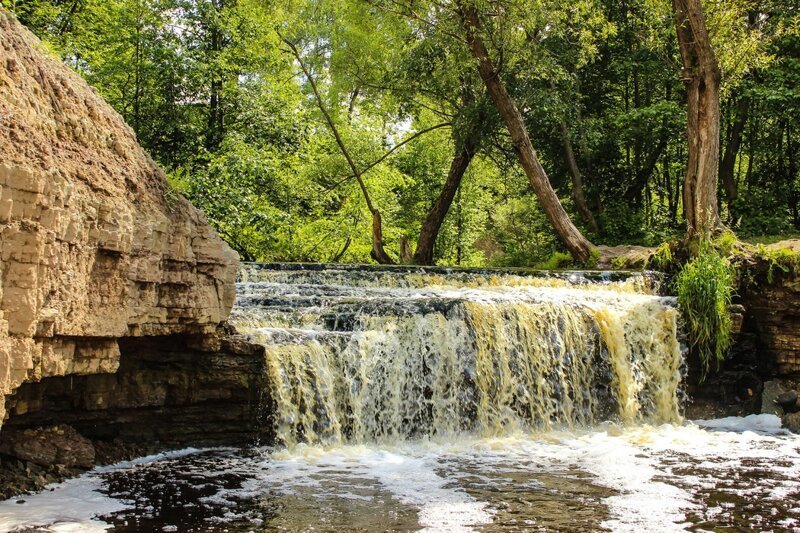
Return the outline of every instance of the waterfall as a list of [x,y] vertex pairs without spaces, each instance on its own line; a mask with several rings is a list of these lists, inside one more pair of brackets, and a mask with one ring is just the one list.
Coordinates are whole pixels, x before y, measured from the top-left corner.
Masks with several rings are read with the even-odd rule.
[[238,330],[265,346],[273,416],[277,438],[288,447],[300,442],[334,445],[346,442],[379,442],[443,436],[466,432],[490,436],[517,430],[537,430],[560,426],[587,426],[607,419],[622,423],[678,421],[682,355],[677,333],[677,312],[674,299],[657,296],[652,278],[641,274],[503,272],[408,268],[249,264],[241,268],[238,300],[231,320]]

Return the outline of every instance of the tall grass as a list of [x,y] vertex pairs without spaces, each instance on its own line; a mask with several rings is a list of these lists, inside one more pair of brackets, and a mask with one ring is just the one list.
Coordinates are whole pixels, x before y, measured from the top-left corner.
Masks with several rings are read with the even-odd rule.
[[729,260],[708,243],[701,243],[696,257],[684,265],[676,278],[675,283],[679,305],[688,330],[690,343],[700,358],[702,366],[701,380],[705,380],[711,367],[712,361],[718,365],[724,358],[731,343],[732,323],[729,308],[735,287],[735,272]]

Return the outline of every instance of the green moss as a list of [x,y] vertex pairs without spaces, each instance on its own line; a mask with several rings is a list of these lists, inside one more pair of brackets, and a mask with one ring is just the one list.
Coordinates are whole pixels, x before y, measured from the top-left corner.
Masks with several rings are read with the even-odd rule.
[[731,343],[732,325],[729,309],[736,282],[735,272],[729,260],[709,243],[700,243],[697,254],[694,259],[684,265],[676,277],[675,284],[679,305],[687,328],[691,346],[699,355],[702,365],[702,380],[706,377],[713,361],[719,364],[724,358]]
[[800,270],[800,253],[788,248],[769,248],[763,245],[758,245],[753,255],[757,259],[764,261],[768,264],[767,273],[767,282],[772,285],[775,281],[775,275],[779,269],[783,274],[797,274]]

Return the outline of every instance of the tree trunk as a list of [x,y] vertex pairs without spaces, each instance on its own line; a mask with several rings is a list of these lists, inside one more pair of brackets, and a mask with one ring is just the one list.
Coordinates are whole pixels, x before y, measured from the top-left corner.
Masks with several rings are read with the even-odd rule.
[[459,12],[466,34],[466,39],[473,57],[477,60],[479,73],[508,129],[519,160],[538,198],[540,204],[559,237],[576,260],[587,261],[591,255],[593,246],[573,224],[554,191],[544,170],[533,148],[521,114],[502,81],[490,58],[480,33],[481,29],[480,18],[475,7],[465,5],[463,1],[459,3]]
[[735,174],[735,168],[736,160],[742,144],[744,131],[748,116],[750,103],[748,98],[743,97],[739,99],[736,108],[736,112],[733,123],[731,126],[730,135],[720,166],[720,178],[724,187],[728,204],[728,208],[733,218],[733,205],[738,197],[738,184]]
[[464,175],[477,150],[477,135],[473,133],[457,149],[456,154],[451,163],[447,178],[439,196],[431,208],[421,228],[416,250],[413,257],[413,263],[421,265],[434,265],[433,256],[434,248],[440,228],[459,188]]
[[664,133],[659,142],[648,155],[644,164],[638,163],[635,166],[635,176],[633,184],[626,190],[623,197],[626,202],[634,203],[638,205],[641,203],[641,197],[642,193],[646,188],[652,175],[656,169],[659,160],[666,149],[668,144],[666,133]]
[[683,193],[684,205],[688,236],[708,236],[721,227],[717,199],[717,179],[719,168],[720,136],[720,105],[719,100],[721,73],[706,26],[701,0],[673,0],[676,31],[683,64],[683,78],[687,91],[687,112],[688,161]]
[[595,218],[585,199],[583,187],[582,175],[578,166],[573,147],[569,135],[569,130],[565,120],[560,120],[560,128],[565,158],[571,178],[572,184],[572,193],[571,195],[582,221],[588,225],[591,230],[595,233],[599,233],[599,228]]
[[394,264],[394,262],[389,255],[385,252],[383,244],[382,225],[382,218],[379,210],[375,209],[371,209],[372,217],[372,249],[370,254],[373,259],[380,264]]
[[789,209],[792,214],[793,227],[797,228],[800,224],[800,212],[798,212],[798,198],[797,189],[795,182],[798,176],[798,166],[796,156],[795,144],[792,135],[791,123],[787,120],[786,127],[786,136],[787,158],[788,162],[787,173],[788,199]]

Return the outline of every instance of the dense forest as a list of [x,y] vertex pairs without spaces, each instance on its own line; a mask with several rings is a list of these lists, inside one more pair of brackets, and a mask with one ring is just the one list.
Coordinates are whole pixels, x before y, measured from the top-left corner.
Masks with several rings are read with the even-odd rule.
[[585,262],[592,244],[657,244],[708,224],[733,229],[740,237],[763,240],[800,231],[800,0],[661,0],[18,0],[2,0],[2,4],[84,77],[122,114],[153,158],[165,168],[175,189],[205,211],[210,221],[246,261],[402,262],[500,266],[553,264],[568,251]]

